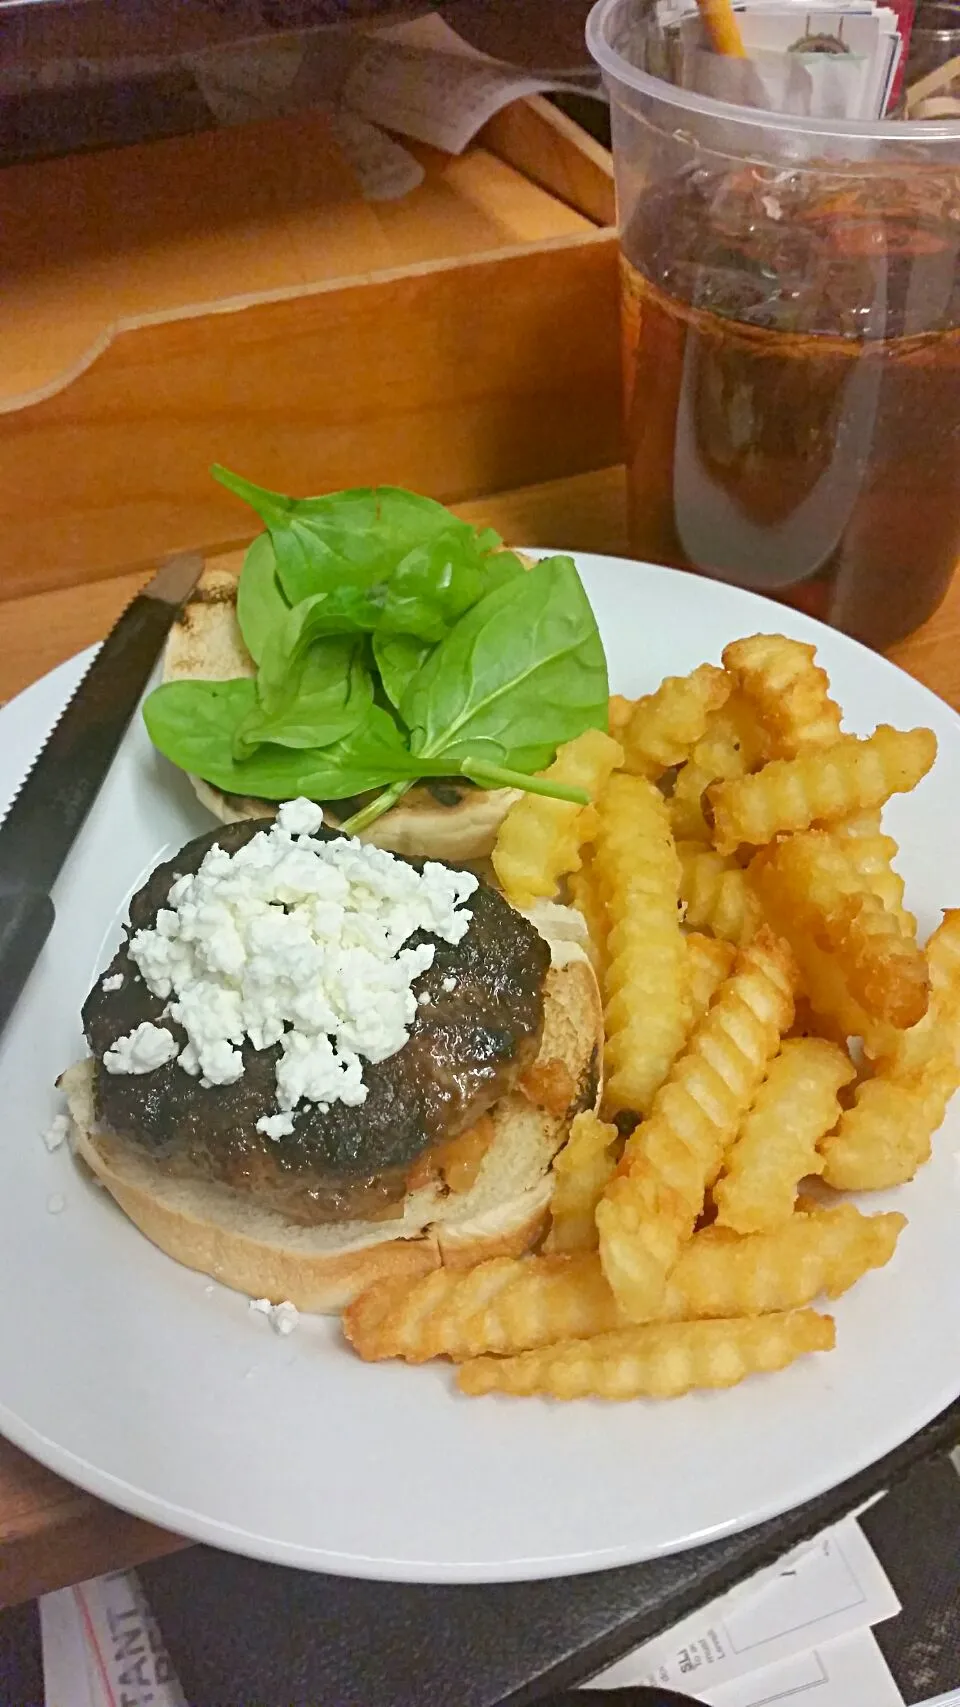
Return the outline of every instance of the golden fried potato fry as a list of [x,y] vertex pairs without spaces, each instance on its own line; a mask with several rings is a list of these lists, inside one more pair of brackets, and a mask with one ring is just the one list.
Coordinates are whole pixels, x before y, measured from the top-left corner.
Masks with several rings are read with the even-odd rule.
[[803,752],[797,758],[770,760],[757,773],[712,784],[707,793],[708,811],[713,813],[713,841],[720,853],[732,853],[743,843],[763,845],[782,833],[828,824],[880,806],[895,793],[911,791],[932,766],[938,747],[932,730],[921,728],[903,732],[882,724],[869,738],[842,737],[834,746]]
[[840,735],[841,709],[830,695],[827,673],[815,663],[816,647],[781,635],[757,635],[728,644],[722,655],[724,665],[755,708],[770,739],[770,758],[793,758],[800,753],[834,744]]
[[732,681],[722,669],[705,663],[686,676],[666,677],[656,691],[637,700],[623,735],[626,769],[655,780],[666,771],[687,759],[696,743],[704,736],[710,715],[724,705],[731,692]]
[[[628,1324],[604,1276],[596,1253],[493,1259],[469,1271],[443,1267],[414,1282],[402,1278],[380,1281],[349,1305],[343,1317],[344,1332],[358,1354],[369,1361],[398,1357],[415,1364],[443,1355],[458,1361],[488,1353],[510,1354],[572,1338],[588,1338]],[[749,1316],[793,1310],[809,1303],[822,1292],[834,1299],[854,1285],[867,1271],[887,1264],[906,1220],[897,1212],[866,1216],[849,1203],[797,1213],[776,1232],[739,1237],[715,1226],[696,1234],[684,1249],[659,1308],[658,1321]]]
[[740,1236],[715,1224],[697,1233],[685,1248],[668,1284],[664,1305],[665,1315],[674,1318],[750,1315],[798,1308],[823,1293],[834,1299],[852,1287],[871,1269],[882,1267],[890,1260],[907,1217],[895,1212],[867,1216],[850,1203],[825,1206],[806,1204],[772,1231]]
[[676,845],[681,862],[681,880],[680,893],[686,926],[712,934],[736,945],[750,939],[763,921],[763,912],[757,895],[746,873],[734,860],[697,841],[681,841]]
[[855,1093],[854,1106],[843,1114],[835,1133],[822,1142],[825,1182],[838,1189],[885,1189],[908,1181],[930,1157],[933,1135],[942,1123],[950,1097],[960,1088],[960,909],[950,909],[925,946],[931,981],[931,1003],[922,1021],[908,1031],[875,1033],[869,1044],[876,1052],[873,1077],[864,1080]]
[[732,977],[723,985],[653,1100],[649,1115],[628,1139],[619,1168],[597,1209],[601,1261],[618,1300],[632,1320],[647,1320],[662,1298],[667,1280],[703,1209],[705,1194],[719,1174],[723,1159],[793,1018],[796,969],[787,945],[765,927],[739,951]]
[[624,1323],[595,1252],[522,1258],[497,1257],[467,1271],[442,1266],[412,1285],[404,1277],[378,1282],[353,1301],[342,1315],[345,1335],[361,1357],[368,1360],[400,1357],[413,1364],[444,1355],[459,1360],[489,1351],[506,1353],[563,1338],[588,1337]]
[[835,1126],[842,1112],[837,1092],[856,1077],[856,1071],[845,1050],[826,1040],[812,1037],[784,1041],[725,1161],[723,1174],[712,1189],[719,1225],[743,1234],[767,1231],[791,1219],[801,1179],[823,1172],[824,1162],[816,1146]]
[[[523,795],[508,811],[499,830],[491,859],[499,883],[512,904],[520,908],[556,894],[561,877],[579,868],[583,843],[591,838],[596,828],[596,809],[529,793]],[[612,772],[622,763],[623,753],[618,743],[600,730],[590,729],[559,748],[554,762],[544,774],[551,780],[584,790],[592,801],[598,797]]]
[[755,712],[742,694],[734,691],[724,707],[710,717],[704,736],[694,747],[689,760],[677,773],[671,798],[671,819],[676,838],[711,842],[711,831],[703,812],[703,794],[710,785],[718,780],[747,776],[767,756],[764,736]]
[[916,920],[903,906],[905,883],[892,864],[899,850],[895,839],[881,832],[879,813],[868,813],[840,822],[831,833],[840,849],[849,861],[862,887],[870,890],[896,919],[903,935],[914,938],[917,934]]
[[925,950],[930,970],[931,986],[936,996],[939,1014],[953,1017],[960,1006],[960,908],[949,908],[944,910],[940,924],[927,941]]
[[691,1029],[706,1013],[720,988],[732,972],[736,954],[733,944],[692,931],[686,935],[689,1009]]
[[[809,1031],[845,1045],[849,1038],[869,1038],[877,1032],[878,1025],[852,997],[837,960],[808,936],[802,939],[794,932],[794,944],[801,975],[802,992],[797,1017]],[[778,906],[779,896],[767,896],[761,891],[767,921],[786,938],[793,924],[789,908]],[[889,1028],[881,1027],[880,1031],[885,1036]]]
[[623,735],[631,716],[635,702],[623,695],[615,694],[609,696],[608,708],[608,727],[610,735],[622,744]]
[[726,1388],[752,1373],[779,1371],[804,1353],[832,1349],[836,1340],[833,1320],[807,1310],[792,1314],[740,1319],[650,1325],[617,1330],[589,1339],[573,1339],[506,1358],[482,1357],[461,1365],[457,1381],[462,1392],[474,1396],[497,1392],[521,1396],[541,1394],[564,1400],[591,1396],[617,1400],[642,1397],[673,1398],[697,1388]]
[[609,925],[604,991],[607,1044],[605,1062],[605,1108],[611,1115],[624,1110],[645,1111],[684,1041],[687,1024],[687,960],[679,913],[680,864],[671,834],[666,803],[655,785],[643,778],[614,773],[599,801],[599,823],[592,868],[605,904]]
[[851,1190],[883,1189],[907,1182],[930,1157],[933,1134],[943,1119],[946,1104],[956,1085],[956,1076],[949,1077],[936,1101],[935,1112],[931,1107],[932,1081],[927,1078],[925,1091],[904,1081],[868,1079],[857,1087],[853,1108],[844,1113],[837,1132],[823,1144],[825,1182],[838,1189]]
[[[834,956],[848,991],[866,1015],[901,1029],[917,1024],[927,1009],[929,978],[925,956],[914,940],[903,935],[897,920],[872,891],[864,888],[833,836],[823,832],[812,831],[784,837],[755,856],[749,872],[766,910],[790,942],[802,966],[808,945]],[[811,986],[810,995],[815,999],[819,993]]]
[[616,1168],[621,1141],[616,1127],[602,1122],[593,1112],[584,1112],[574,1118],[566,1144],[553,1159],[553,1193],[551,1201],[551,1226],[545,1245],[546,1250],[559,1253],[595,1250],[598,1242],[595,1216],[597,1204]]
[[570,902],[581,913],[587,924],[590,958],[602,986],[605,979],[609,925],[606,910],[594,870],[591,850],[586,848],[580,869],[570,875],[568,883]]

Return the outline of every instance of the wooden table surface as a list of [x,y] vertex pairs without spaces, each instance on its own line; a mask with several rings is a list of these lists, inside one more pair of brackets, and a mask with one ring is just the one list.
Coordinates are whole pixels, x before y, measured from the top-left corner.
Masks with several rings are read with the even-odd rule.
[[[186,1544],[182,1540],[119,1512],[59,1479],[7,1444],[0,1441],[0,1606],[112,1569],[126,1567]],[[141,572],[57,592],[0,602],[0,702],[10,698],[51,668],[101,637],[143,580]],[[615,553],[626,551],[622,470],[607,469],[462,505],[459,512],[469,520],[497,527],[509,541]],[[921,631],[891,651],[896,663],[960,709],[960,575],[940,611]]]

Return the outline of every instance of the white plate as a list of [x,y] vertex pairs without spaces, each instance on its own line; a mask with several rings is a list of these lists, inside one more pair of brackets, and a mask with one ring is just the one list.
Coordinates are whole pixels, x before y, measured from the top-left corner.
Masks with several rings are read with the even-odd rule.
[[[178,1266],[147,1244],[100,1189],[81,1178],[65,1149],[49,1155],[40,1138],[58,1107],[54,1076],[83,1051],[78,1009],[91,981],[112,952],[127,899],[161,857],[210,825],[183,778],[154,754],[139,721],[127,740],[57,887],[57,925],[0,1047],[0,1106],[3,1110],[0,1217],[4,1291],[0,1322],[0,1430],[39,1460],[107,1500],[190,1537],[278,1562],[350,1575],[423,1582],[505,1580],[580,1572],[642,1560],[746,1527],[803,1501],[865,1466],[923,1425],[960,1392],[959,1108],[948,1117],[932,1162],[906,1191],[871,1198],[871,1207],[904,1206],[911,1220],[892,1263],[835,1305],[839,1348],[725,1393],[624,1406],[458,1398],[447,1367],[366,1366],[343,1349],[336,1324],[312,1318],[283,1340],[237,1296]],[[908,802],[894,802],[889,823],[902,842],[909,902],[928,931],[943,905],[960,902],[956,849],[960,772],[960,721],[948,707],[882,659],[820,625],[729,587],[615,559],[584,556],[578,560],[607,645],[613,688],[634,694],[718,654],[732,636],[777,628],[816,641],[855,731],[867,732],[879,721],[933,725],[942,743],[937,768]],[[82,668],[76,659],[42,680],[0,714],[0,801],[9,798]],[[53,1194],[67,1199],[62,1214],[47,1212]]]

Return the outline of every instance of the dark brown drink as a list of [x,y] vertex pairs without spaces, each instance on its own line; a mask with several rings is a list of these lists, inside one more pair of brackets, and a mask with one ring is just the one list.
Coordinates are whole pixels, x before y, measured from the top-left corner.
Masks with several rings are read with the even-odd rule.
[[872,188],[867,167],[846,177],[745,167],[725,176],[695,167],[641,195],[624,236],[624,331],[631,544],[636,555],[729,580],[799,606],[878,648],[916,629],[940,604],[960,555],[960,179],[953,173],[916,171]]

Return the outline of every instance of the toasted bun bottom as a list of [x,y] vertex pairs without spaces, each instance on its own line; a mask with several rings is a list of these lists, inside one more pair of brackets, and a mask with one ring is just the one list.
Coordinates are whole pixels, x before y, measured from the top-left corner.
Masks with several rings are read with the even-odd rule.
[[[427,788],[417,786],[358,838],[400,855],[415,855],[454,862],[483,860],[491,853],[500,825],[519,793],[511,788],[490,791],[467,789],[457,805],[441,806]],[[163,669],[164,681],[200,679],[216,681],[252,676],[256,668],[245,646],[236,617],[237,576],[223,568],[208,568],[202,573],[167,641]],[[189,778],[201,803],[222,823],[274,815],[275,804],[259,798],[229,794],[196,777]],[[342,824],[335,805],[324,805],[325,822],[335,830]]]
[[277,1302],[287,1299],[305,1312],[336,1313],[368,1286],[383,1278],[416,1277],[442,1265],[470,1267],[492,1256],[523,1254],[545,1229],[552,1189],[549,1167],[578,1109],[597,1105],[602,1047],[602,1009],[594,975],[578,943],[557,940],[545,988],[545,1023],[538,1064],[546,1070],[561,1065],[575,1091],[562,1114],[537,1107],[519,1090],[502,1097],[492,1111],[494,1136],[473,1186],[465,1193],[446,1193],[435,1184],[407,1195],[397,1219],[302,1227],[222,1184],[172,1178],[118,1135],[98,1127],[94,1099],[94,1064],[89,1059],[72,1067],[60,1078],[74,1126],[74,1148],[141,1232],[170,1257],[243,1293]]

